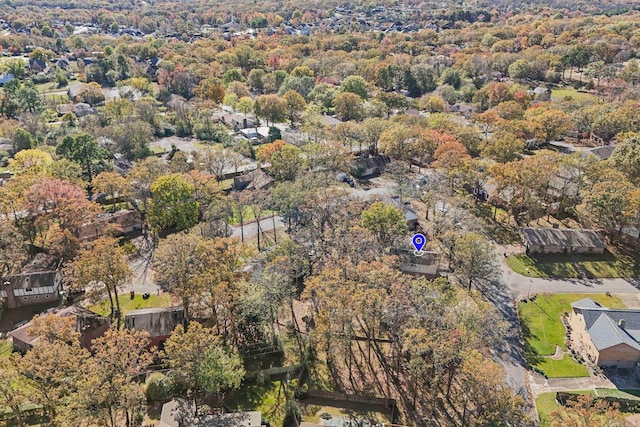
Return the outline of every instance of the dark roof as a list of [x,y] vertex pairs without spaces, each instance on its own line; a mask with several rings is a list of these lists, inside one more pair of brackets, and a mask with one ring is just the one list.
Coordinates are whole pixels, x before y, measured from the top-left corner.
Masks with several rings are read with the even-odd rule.
[[124,323],[126,329],[133,329],[139,331],[145,331],[149,333],[150,337],[158,337],[167,336],[171,334],[177,325],[184,324],[185,320],[185,312],[183,307],[169,307],[167,308],[151,308],[134,310],[126,314]]
[[42,272],[38,272],[14,275],[9,277],[7,279],[11,284],[12,289],[19,289],[36,288],[53,286],[55,282],[57,271],[46,271]]
[[585,298],[570,305],[574,308],[580,309],[584,317],[586,328],[594,345],[599,351],[608,348],[621,344],[625,344],[635,349],[640,351],[640,310],[632,309],[612,309],[602,306],[589,298]]
[[537,228],[527,227],[521,229],[523,241],[526,246],[559,246],[589,248],[605,248],[606,244],[595,230],[558,229],[550,228]]
[[361,167],[365,169],[370,169],[382,167],[391,162],[390,156],[384,155],[375,155],[377,156],[363,157],[357,158],[352,161],[352,167],[356,169]]
[[257,169],[244,175],[239,176],[234,178],[233,188],[239,191],[247,189],[262,189],[266,188],[272,184],[274,180],[271,176],[267,174],[261,169]]
[[[109,321],[109,319],[82,307],[76,305],[62,308],[41,314],[45,316],[53,315],[62,317],[71,316],[76,316],[75,331],[82,332],[88,329],[96,329]],[[11,331],[8,335],[31,346],[33,346],[40,338],[30,335],[30,330],[33,325],[33,321],[31,321]]]

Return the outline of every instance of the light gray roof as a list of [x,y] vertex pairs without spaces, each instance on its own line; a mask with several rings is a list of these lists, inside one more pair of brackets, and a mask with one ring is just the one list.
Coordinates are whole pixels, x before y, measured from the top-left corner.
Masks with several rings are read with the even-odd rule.
[[590,298],[584,298],[580,300],[573,303],[571,303],[571,307],[574,308],[583,309],[594,308],[598,308],[602,307],[600,304]]
[[589,153],[594,155],[603,160],[605,160],[609,158],[612,154],[615,148],[615,146],[611,145],[606,145],[604,146],[597,147],[586,149],[588,150],[584,150],[585,153]]
[[244,412],[240,413],[232,413],[217,415],[209,415],[195,416],[193,403],[180,399],[175,399],[164,404],[162,409],[159,427],[253,427],[262,427],[262,417],[261,412],[257,411]]
[[[581,310],[584,317],[586,328],[594,345],[599,351],[604,349],[613,347],[621,344],[625,344],[639,351],[640,351],[640,310],[630,309],[611,309],[603,306],[588,298],[586,298],[571,304],[572,308],[577,308]],[[624,326],[619,325],[624,320]]]
[[559,246],[589,248],[605,248],[606,244],[602,239],[597,231],[584,229],[563,229],[526,227],[521,229],[522,238],[526,246]]
[[631,336],[628,330],[620,327],[611,317],[604,313],[600,313],[588,331],[593,343],[598,350],[602,350],[613,347],[620,344],[625,344],[640,351],[640,345],[635,338]]

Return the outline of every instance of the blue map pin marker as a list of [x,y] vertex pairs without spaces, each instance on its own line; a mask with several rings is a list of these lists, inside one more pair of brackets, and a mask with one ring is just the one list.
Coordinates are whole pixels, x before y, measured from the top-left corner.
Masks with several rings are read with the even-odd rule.
[[413,236],[412,241],[413,245],[415,248],[417,252],[421,252],[426,243],[426,239],[424,235],[419,233]]

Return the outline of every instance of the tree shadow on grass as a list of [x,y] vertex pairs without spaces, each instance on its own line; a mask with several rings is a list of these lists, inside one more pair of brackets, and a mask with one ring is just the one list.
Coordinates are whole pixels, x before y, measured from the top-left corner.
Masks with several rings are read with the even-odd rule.
[[531,366],[535,366],[542,362],[543,358],[534,347],[530,344],[530,340],[537,338],[531,331],[526,323],[520,319],[520,327],[523,339],[523,350],[527,363]]

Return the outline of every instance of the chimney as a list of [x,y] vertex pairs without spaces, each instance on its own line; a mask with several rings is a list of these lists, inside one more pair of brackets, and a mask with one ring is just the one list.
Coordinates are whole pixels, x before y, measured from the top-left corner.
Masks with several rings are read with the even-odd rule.
[[626,325],[626,321],[624,319],[620,319],[618,323],[618,326],[623,329],[624,329]]

